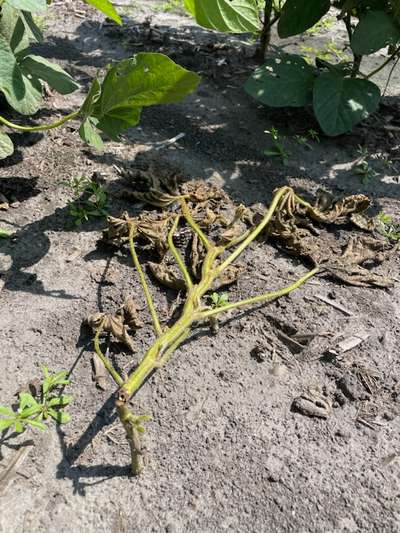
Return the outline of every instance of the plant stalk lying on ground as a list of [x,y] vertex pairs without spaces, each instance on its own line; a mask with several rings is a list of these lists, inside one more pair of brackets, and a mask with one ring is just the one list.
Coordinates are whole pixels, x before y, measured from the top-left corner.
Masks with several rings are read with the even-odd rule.
[[[120,376],[101,349],[99,339],[105,324],[103,319],[97,328],[94,342],[95,350],[119,388],[116,394],[115,405],[131,449],[131,466],[133,474],[138,474],[143,465],[139,434],[144,431],[142,424],[149,417],[132,415],[128,407],[128,402],[151,373],[165,364],[174,352],[188,336],[193,326],[228,311],[252,304],[270,301],[288,294],[299,287],[318,272],[319,268],[315,268],[287,287],[243,300],[211,308],[202,303],[202,298],[212,287],[213,283],[254,240],[266,227],[275,213],[284,205],[308,205],[288,187],[282,187],[276,191],[271,204],[259,224],[223,245],[216,245],[207,237],[194,219],[188,205],[183,197],[179,198],[181,214],[177,214],[168,235],[168,246],[183,276],[186,287],[186,298],[180,318],[170,327],[162,328],[155,309],[154,303],[135,249],[135,226],[127,220],[129,231],[129,245],[132,258],[143,288],[147,305],[151,315],[156,338],[138,366],[125,380]],[[182,216],[204,246],[206,253],[202,266],[201,277],[199,283],[194,283],[182,257],[172,239]],[[227,249],[237,246],[227,257],[221,258]]]

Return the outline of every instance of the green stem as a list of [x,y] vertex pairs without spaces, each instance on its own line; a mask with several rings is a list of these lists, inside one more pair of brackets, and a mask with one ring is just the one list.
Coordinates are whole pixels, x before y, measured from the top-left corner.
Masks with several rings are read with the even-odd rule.
[[105,367],[114,380],[118,386],[122,386],[124,382],[123,378],[120,376],[104,353],[101,351],[100,345],[99,338],[103,330],[104,321],[103,320],[98,328],[97,328],[94,340],[94,347],[96,353],[103,363]]
[[274,196],[270,206],[267,212],[259,224],[236,249],[236,250],[225,259],[218,268],[218,273],[220,273],[240,255],[243,251],[262,231],[271,219],[283,195],[287,193],[290,189],[286,186],[279,189]]
[[255,297],[228,304],[217,308],[205,311],[200,314],[200,318],[202,319],[217,315],[221,313],[244,306],[265,301],[270,301],[286,295],[300,287],[303,284],[311,277],[318,273],[319,268],[315,268],[310,271],[304,276],[292,284],[282,289],[263,294]]
[[395,49],[395,50],[381,65],[367,75],[364,75],[365,78],[368,79],[372,77],[385,67],[390,61],[400,53],[400,46]]
[[79,115],[79,110],[74,112],[51,124],[47,124],[38,126],[22,126],[11,122],[4,118],[5,117],[0,116],[0,123],[1,123],[9,127],[19,131],[30,132],[35,132],[48,130],[56,128],[62,125],[69,120],[73,119]]
[[133,237],[135,229],[133,225],[129,225],[129,242],[130,250],[134,265],[138,273],[141,284],[145,295],[146,303],[149,309],[152,319],[154,328],[157,335],[162,335],[162,330],[157,314],[151,294],[138,258],[136,252],[133,240]]
[[182,212],[187,222],[191,226],[195,233],[197,233],[204,246],[208,251],[212,246],[212,245],[204,233],[198,225],[194,220],[191,214],[188,206],[185,200],[182,198],[180,202],[181,206]]
[[177,215],[175,219],[172,227],[168,235],[168,245],[184,277],[187,288],[190,289],[193,287],[193,283],[191,279],[190,275],[182,258],[179,252],[176,248],[173,242],[173,236],[177,228],[180,219],[180,215]]

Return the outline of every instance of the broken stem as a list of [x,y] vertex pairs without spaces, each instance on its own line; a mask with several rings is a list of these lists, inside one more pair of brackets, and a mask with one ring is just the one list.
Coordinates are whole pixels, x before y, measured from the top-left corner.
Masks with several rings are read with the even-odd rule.
[[131,470],[134,475],[138,475],[143,468],[143,454],[138,430],[135,426],[134,421],[134,415],[129,410],[125,404],[117,402],[117,412],[126,433],[126,438],[129,444],[131,455]]
[[103,363],[106,369],[112,377],[118,386],[122,386],[124,382],[123,378],[120,376],[104,353],[103,353],[101,349],[99,340],[100,336],[103,331],[104,321],[102,321],[96,331],[94,341],[94,347],[96,353]]
[[319,272],[319,268],[315,268],[310,271],[304,276],[292,284],[284,288],[251,298],[232,303],[213,309],[208,310],[201,313],[200,317],[204,319],[217,315],[223,312],[238,308],[243,306],[266,301],[270,301],[286,295],[300,287],[303,284],[310,278]]
[[256,228],[252,230],[245,240],[225,259],[217,269],[218,273],[220,273],[238,257],[247,247],[261,232],[270,221],[283,195],[289,191],[289,187],[285,186],[277,190],[274,196],[271,204],[265,215],[262,220]]
[[148,286],[136,252],[135,247],[133,240],[134,233],[135,229],[133,225],[129,225],[129,243],[131,255],[136,269],[138,273],[145,297],[146,301],[153,323],[154,328],[157,335],[162,335],[162,330],[157,314],[151,294]]
[[185,281],[185,283],[188,289],[193,288],[193,283],[189,273],[179,252],[175,246],[173,242],[173,236],[177,228],[180,219],[180,215],[177,215],[175,219],[172,227],[168,235],[168,245],[180,269]]

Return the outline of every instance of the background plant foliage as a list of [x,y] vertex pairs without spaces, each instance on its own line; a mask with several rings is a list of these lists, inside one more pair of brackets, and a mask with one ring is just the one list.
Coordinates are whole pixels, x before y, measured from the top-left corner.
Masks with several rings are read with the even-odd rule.
[[[220,31],[236,33],[255,33],[260,34],[262,57],[269,40],[271,26],[277,22],[279,38],[285,38],[297,35],[311,28],[323,18],[332,7],[337,10],[337,18],[345,24],[353,57],[349,60],[339,60],[335,63],[316,58],[315,65],[308,65],[301,56],[296,54],[278,55],[270,58],[251,75],[245,86],[246,91],[257,100],[271,107],[291,106],[296,107],[311,105],[322,130],[328,135],[334,136],[350,131],[355,125],[377,109],[381,97],[380,88],[369,79],[391,61],[397,61],[400,56],[400,2],[396,0],[288,0],[284,1],[268,0],[185,0],[185,6],[201,26]],[[375,70],[367,74],[361,71],[362,57],[374,53],[388,46],[388,58]],[[259,15],[260,11],[264,12],[263,25]]]
[[[133,57],[108,66],[104,76],[94,80],[87,96],[80,109],[52,124],[31,127],[17,125],[0,116],[0,122],[9,127],[22,131],[42,131],[59,126],[71,119],[78,119],[81,123],[79,130],[81,138],[95,148],[102,148],[103,142],[100,133],[105,133],[109,138],[116,139],[123,130],[139,123],[142,108],[146,106],[178,102],[197,87],[199,77],[176,64],[165,55],[154,53],[141,53]],[[31,13],[44,12],[48,6],[46,0],[0,0],[0,90],[9,105],[16,111],[24,115],[34,115],[39,109],[42,102],[43,82],[61,94],[69,94],[80,87],[70,75],[57,65],[40,56],[30,53],[30,42],[39,42],[44,38]],[[119,24],[121,20],[111,3],[107,0],[83,0],[95,7]],[[13,154],[13,144],[6,132],[0,130],[0,159]]]

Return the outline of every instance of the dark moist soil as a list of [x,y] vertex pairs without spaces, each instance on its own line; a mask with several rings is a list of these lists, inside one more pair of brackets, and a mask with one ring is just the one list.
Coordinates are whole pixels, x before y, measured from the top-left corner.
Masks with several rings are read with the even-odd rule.
[[[361,192],[372,196],[375,211],[399,215],[398,146],[399,103],[394,82],[378,113],[347,135],[332,140],[322,136],[308,150],[293,139],[317,125],[308,110],[271,110],[258,105],[243,93],[242,84],[253,67],[254,46],[243,39],[205,32],[180,13],[165,12],[165,4],[157,2],[121,7],[126,24],[120,29],[82,5],[64,1],[52,3],[44,43],[36,51],[66,67],[82,84],[82,91],[67,98],[49,96],[41,118],[48,120],[73,109],[81,100],[91,77],[107,62],[141,51],[161,51],[202,75],[201,88],[181,104],[144,110],[141,126],[128,132],[121,143],[108,142],[102,153],[83,146],[73,124],[40,136],[14,134],[15,154],[1,164],[0,192],[12,202],[9,210],[0,212],[0,225],[14,234],[1,242],[0,380],[1,404],[11,404],[18,387],[41,374],[41,366],[71,370],[72,422],[65,426],[1,440],[0,477],[22,443],[32,440],[36,443],[0,499],[0,531],[6,533],[26,531],[91,532],[336,532],[400,532],[400,405],[399,358],[400,318],[399,257],[397,253],[375,271],[396,278],[394,289],[355,288],[319,277],[285,299],[227,316],[216,335],[206,329],[195,333],[163,369],[151,376],[134,399],[135,414],[152,414],[144,439],[148,464],[140,478],[128,478],[129,451],[113,410],[113,385],[106,391],[97,390],[92,378],[92,334],[81,324],[86,314],[99,310],[114,312],[129,294],[136,297],[150,326],[139,284],[126,252],[114,252],[97,244],[105,220],[96,219],[77,228],[67,206],[73,195],[65,182],[76,176],[96,177],[109,190],[109,213],[138,213],[142,207],[120,197],[122,182],[119,171],[151,157],[156,163],[174,163],[186,179],[201,178],[225,188],[236,202],[269,204],[274,189],[287,183],[309,198],[321,187],[338,196]],[[286,285],[304,273],[309,266],[284,254],[273,243],[253,244],[241,260],[248,272],[229,290],[231,301]],[[115,343],[110,350],[122,371],[131,369],[154,338],[148,326],[137,337],[138,352],[133,356]],[[272,145],[265,131],[274,126],[285,136],[290,156],[286,167],[262,154]],[[364,185],[352,169],[359,144],[367,148],[377,176]],[[174,292],[153,287],[161,320],[167,320]],[[301,38],[301,45],[332,37],[345,39],[336,26],[317,35]],[[337,344],[354,335],[365,339],[354,348],[341,354]],[[316,397],[320,414],[332,411],[326,418],[311,416],[304,395]],[[306,348],[292,341],[295,334],[309,334]],[[186,135],[171,145],[160,143],[181,133]],[[394,164],[388,169],[379,158],[386,154]],[[344,312],[318,298],[322,296],[345,308]]]

